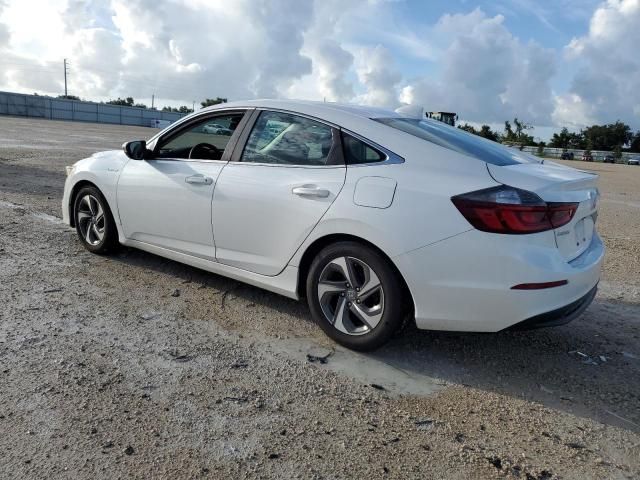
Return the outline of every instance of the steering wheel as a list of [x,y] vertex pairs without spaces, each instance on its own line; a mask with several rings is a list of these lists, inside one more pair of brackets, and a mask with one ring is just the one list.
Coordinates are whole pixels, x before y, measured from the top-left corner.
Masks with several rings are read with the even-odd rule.
[[[206,143],[200,143],[195,145],[190,149],[188,157],[190,160],[194,155],[199,149],[206,153],[209,159],[219,159],[222,157],[222,153],[220,149],[213,145]],[[213,157],[211,154],[212,152],[214,155]]]

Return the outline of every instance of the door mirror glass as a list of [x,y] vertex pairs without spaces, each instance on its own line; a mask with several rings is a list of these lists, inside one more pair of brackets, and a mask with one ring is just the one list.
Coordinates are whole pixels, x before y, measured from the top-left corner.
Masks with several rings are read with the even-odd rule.
[[130,158],[134,160],[143,160],[147,151],[146,146],[146,142],[143,140],[133,141],[127,142],[123,145],[123,149],[126,155]]

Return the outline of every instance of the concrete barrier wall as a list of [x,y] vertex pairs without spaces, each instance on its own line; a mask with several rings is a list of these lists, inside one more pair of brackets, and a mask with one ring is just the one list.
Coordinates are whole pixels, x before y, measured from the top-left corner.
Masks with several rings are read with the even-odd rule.
[[0,115],[11,115],[62,120],[144,126],[150,126],[152,120],[166,120],[173,122],[184,116],[185,114],[133,107],[110,105],[92,102],[56,98],[7,92],[0,92]]

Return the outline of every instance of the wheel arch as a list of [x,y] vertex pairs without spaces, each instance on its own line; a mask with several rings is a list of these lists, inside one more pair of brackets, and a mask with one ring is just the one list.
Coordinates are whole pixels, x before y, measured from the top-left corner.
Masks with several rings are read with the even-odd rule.
[[[100,193],[104,199],[111,215],[114,219],[113,210],[106,195],[104,193],[95,183],[89,180],[83,179],[75,183],[72,188],[69,197],[69,221],[71,227],[75,227],[75,200],[78,193],[81,189],[88,186],[96,188]],[[117,229],[117,221],[116,224]]]
[[69,222],[71,227],[75,227],[75,201],[77,194],[83,187],[87,186],[91,186],[96,188],[100,190],[93,182],[86,180],[80,180],[74,184],[69,195],[68,203],[69,218]]
[[298,272],[297,293],[300,298],[306,298],[306,293],[305,289],[306,283],[306,279],[310,269],[313,260],[322,249],[330,245],[340,241],[351,241],[363,244],[373,249],[384,258],[395,272],[400,280],[403,293],[409,301],[412,312],[413,311],[415,303],[411,292],[403,276],[398,268],[389,256],[377,246],[364,238],[349,234],[328,234],[313,241],[306,249],[303,254],[299,263]]

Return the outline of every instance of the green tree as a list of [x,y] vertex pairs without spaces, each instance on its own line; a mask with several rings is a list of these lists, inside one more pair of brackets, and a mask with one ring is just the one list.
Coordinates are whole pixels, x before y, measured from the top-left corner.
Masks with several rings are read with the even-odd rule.
[[520,146],[535,145],[533,136],[529,135],[526,131],[533,129],[531,125],[521,121],[516,117],[513,121],[515,128],[515,130],[509,121],[505,121],[505,128],[501,140],[504,143],[519,144]]
[[64,99],[75,100],[81,100],[81,98],[77,96],[73,95],[60,95],[56,98]]
[[585,144],[585,148],[584,155],[589,156],[593,155],[592,154],[593,144],[590,139],[587,139]]
[[193,110],[187,106],[183,105],[178,108],[168,106],[162,107],[162,111],[166,112],[185,113],[192,113]]
[[617,145],[614,147],[613,154],[614,158],[618,160],[622,158],[622,149],[621,145]]
[[216,105],[222,103],[226,103],[227,99],[225,98],[217,97],[214,99],[208,98],[201,102],[200,103],[203,109],[204,108],[209,106]]
[[591,142],[592,148],[596,150],[605,150],[609,151],[614,150],[617,145],[627,145],[633,140],[633,134],[629,126],[622,122],[618,121],[612,124],[600,125],[593,125],[583,130],[585,141]]
[[123,99],[119,97],[115,100],[110,100],[106,102],[106,104],[124,106],[132,106],[134,105],[134,101],[133,97],[127,97]]
[[466,123],[463,125],[459,125],[458,128],[478,136],[497,142],[499,137],[497,133],[492,131],[489,125],[482,125],[480,129],[476,129],[471,125]]
[[631,152],[640,153],[640,131],[638,131],[631,140],[629,149]]
[[482,125],[478,133],[478,135],[482,137],[493,141],[498,142],[499,138],[499,135],[495,132],[492,131],[489,125]]
[[470,125],[467,123],[463,124],[465,125],[458,125],[458,128],[472,134],[478,135],[478,131],[471,125]]
[[585,140],[582,132],[578,133],[571,132],[565,127],[558,133],[554,133],[549,143],[549,147],[568,149],[568,148],[579,149],[583,149],[585,145]]

